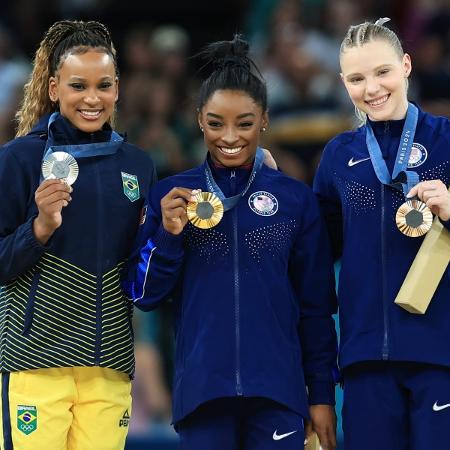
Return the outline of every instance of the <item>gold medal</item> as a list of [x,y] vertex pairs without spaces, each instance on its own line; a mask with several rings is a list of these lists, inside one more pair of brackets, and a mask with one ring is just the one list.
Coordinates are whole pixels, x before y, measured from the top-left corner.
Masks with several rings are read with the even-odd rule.
[[212,228],[220,222],[223,216],[224,210],[222,202],[215,194],[208,192],[201,192],[195,195],[196,200],[188,203],[187,206],[187,216],[190,222],[195,226],[202,229],[207,229]]
[[78,177],[79,169],[77,162],[71,155],[65,152],[53,152],[46,157],[42,163],[42,174],[45,180],[52,179],[60,179],[69,185],[72,185]]
[[418,237],[427,233],[432,225],[433,217],[431,211],[426,205],[426,204],[418,200],[408,200],[399,207],[396,214],[396,223],[399,230],[408,237]]

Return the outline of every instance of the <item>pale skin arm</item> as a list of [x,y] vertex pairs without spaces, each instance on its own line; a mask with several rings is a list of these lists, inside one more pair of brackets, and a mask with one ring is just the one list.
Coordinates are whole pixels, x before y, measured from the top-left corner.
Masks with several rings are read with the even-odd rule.
[[309,438],[313,431],[317,433],[322,449],[323,450],[333,450],[337,447],[336,436],[336,416],[334,407],[331,405],[311,405],[309,409],[311,420],[306,423],[305,428],[305,438]]
[[61,180],[56,179],[54,180],[45,180],[37,189],[35,193],[35,201],[38,208],[39,212],[33,223],[33,232],[37,241],[43,245],[47,243],[57,228],[61,227],[62,221],[62,209],[68,205],[71,200],[70,193],[74,190]]
[[407,195],[408,198],[416,196],[429,207],[433,214],[437,215],[442,221],[448,221],[450,218],[450,195],[444,183],[440,180],[431,180],[425,181],[419,183],[411,189]]

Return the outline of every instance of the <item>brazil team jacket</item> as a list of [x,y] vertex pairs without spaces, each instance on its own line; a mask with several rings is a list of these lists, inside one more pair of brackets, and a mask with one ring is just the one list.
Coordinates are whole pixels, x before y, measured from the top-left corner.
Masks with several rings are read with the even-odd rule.
[[[38,212],[33,198],[40,181],[41,163],[46,142],[48,116],[45,116],[29,134],[5,144],[0,150],[0,365],[1,371],[14,371],[46,367],[97,366],[108,367],[132,374],[134,366],[131,315],[132,305],[121,291],[119,277],[124,261],[128,256],[138,225],[143,203],[154,177],[153,165],[146,154],[128,143],[123,143],[114,154],[78,159],[79,175],[73,186],[72,200],[62,213],[62,226],[56,230],[47,245],[43,246],[34,237],[32,223]],[[108,141],[112,130],[87,134],[75,129],[61,116],[54,124],[57,145],[81,144]]]
[[[340,366],[344,367],[360,361],[377,360],[412,361],[450,366],[450,273],[447,269],[425,315],[412,314],[393,303],[424,237],[411,238],[404,235],[397,229],[395,218],[398,207],[405,201],[403,194],[381,183],[376,177],[365,142],[366,127],[362,126],[357,130],[339,135],[326,146],[314,183],[314,189],[318,196],[332,239],[335,255],[342,258],[338,292],[341,336],[340,345]],[[417,172],[421,180],[441,179],[448,187],[450,181],[450,120],[419,111],[418,122],[408,168]],[[392,173],[404,120],[384,122],[370,122],[390,172]]]
[[[334,282],[328,241],[315,196],[310,188],[264,165],[237,206],[226,212],[218,225],[209,229],[199,229],[188,223],[181,234],[176,236],[165,231],[161,224],[160,199],[174,186],[206,190],[204,165],[158,182],[153,190],[145,222],[138,233],[138,244],[124,289],[139,308],[149,311],[171,296],[174,306],[176,343],[173,414],[175,423],[206,401],[220,397],[241,396],[271,398],[308,417],[308,402],[304,381],[309,388],[309,403],[334,404],[334,369],[337,348],[332,314],[335,310]],[[214,179],[226,197],[242,192],[249,177],[249,171],[244,169],[213,168]]]

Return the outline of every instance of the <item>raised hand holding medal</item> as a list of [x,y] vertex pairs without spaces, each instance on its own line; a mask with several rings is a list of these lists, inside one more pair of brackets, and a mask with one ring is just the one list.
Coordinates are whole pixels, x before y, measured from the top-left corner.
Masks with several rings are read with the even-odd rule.
[[412,198],[417,197],[429,207],[432,213],[439,216],[440,220],[445,222],[450,220],[450,194],[445,184],[440,180],[428,180],[419,183],[411,189],[406,198]]
[[187,210],[187,205],[191,202],[196,202],[196,195],[201,192],[199,189],[192,189],[181,187],[173,187],[161,200],[161,207],[162,223],[165,230],[171,234],[176,235],[180,234],[183,230],[188,221]]

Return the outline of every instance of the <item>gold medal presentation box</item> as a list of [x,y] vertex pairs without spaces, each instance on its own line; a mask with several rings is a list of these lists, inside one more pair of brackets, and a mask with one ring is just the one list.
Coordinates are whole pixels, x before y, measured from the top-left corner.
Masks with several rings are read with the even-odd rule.
[[443,275],[445,272],[450,261],[450,233],[443,226],[436,216],[431,227],[424,239],[394,302],[411,313],[420,314],[425,314],[429,304]]
[[313,433],[308,440],[307,444],[305,445],[304,450],[321,450],[320,442],[316,433]]

